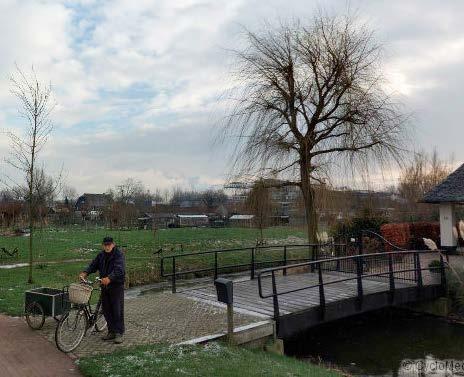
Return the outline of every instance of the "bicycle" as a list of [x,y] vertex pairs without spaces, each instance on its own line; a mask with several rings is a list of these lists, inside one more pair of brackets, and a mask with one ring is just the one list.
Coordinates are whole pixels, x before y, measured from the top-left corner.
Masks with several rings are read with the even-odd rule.
[[[106,289],[103,287],[100,288],[100,295],[94,310],[93,311],[90,303],[93,289],[88,298],[86,303],[73,303],[69,311],[64,314],[58,323],[55,332],[55,341],[58,349],[65,353],[69,353],[78,347],[89,329],[94,328],[96,332],[101,332],[105,330],[107,326],[103,313],[101,305],[101,290]],[[96,278],[94,282],[88,281],[90,280],[81,279],[81,284],[88,286],[93,288],[94,284],[102,282],[100,278]]]

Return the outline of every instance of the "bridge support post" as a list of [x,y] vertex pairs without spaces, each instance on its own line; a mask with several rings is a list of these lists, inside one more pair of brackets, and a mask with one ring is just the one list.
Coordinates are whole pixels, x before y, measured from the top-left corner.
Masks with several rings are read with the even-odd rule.
[[255,276],[255,248],[251,248],[251,258],[250,279],[253,280]]
[[214,252],[214,279],[215,281],[218,277],[218,257],[217,252]]
[[393,262],[393,258],[391,254],[388,255],[389,273],[389,298],[390,304],[393,303],[394,299],[395,285],[394,275]]
[[[284,266],[287,266],[287,246],[285,245],[283,250]],[[283,275],[286,276],[287,274],[287,269],[284,269],[283,271]]]
[[416,272],[417,282],[417,286],[420,290],[423,286],[422,271],[421,267],[420,256],[418,252],[414,253],[415,262]]
[[172,293],[176,293],[176,261],[174,256],[172,259],[172,270],[173,268],[172,275]]
[[318,262],[318,268],[319,288],[320,308],[320,319],[323,320],[325,315],[325,296],[323,279],[322,270],[322,263]]
[[441,281],[441,285],[444,290],[445,291],[446,291],[447,283],[445,270],[445,266],[443,256],[440,252],[440,267]]
[[[309,245],[310,253],[310,259],[311,261],[315,261],[316,259],[316,255],[317,245],[315,250],[315,244],[311,244],[313,245]],[[311,272],[313,272],[315,271],[315,267],[313,263],[310,268],[311,270]]]
[[271,276],[272,282],[273,302],[274,316],[274,320],[276,321],[276,325],[278,329],[279,314],[279,310],[278,297],[276,285],[275,273],[273,270]]
[[363,291],[362,278],[363,263],[362,256],[358,256],[356,259],[357,280],[357,294],[358,294],[357,298],[357,302],[358,310],[361,310],[362,308]]

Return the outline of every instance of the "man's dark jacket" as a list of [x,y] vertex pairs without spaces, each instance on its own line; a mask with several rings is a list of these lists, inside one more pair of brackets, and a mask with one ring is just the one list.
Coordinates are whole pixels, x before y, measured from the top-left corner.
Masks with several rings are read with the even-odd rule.
[[95,273],[98,269],[100,278],[108,277],[110,280],[110,285],[117,285],[124,284],[125,274],[125,261],[123,252],[116,247],[109,253],[104,252],[106,251],[101,251],[94,259],[84,271],[88,274]]

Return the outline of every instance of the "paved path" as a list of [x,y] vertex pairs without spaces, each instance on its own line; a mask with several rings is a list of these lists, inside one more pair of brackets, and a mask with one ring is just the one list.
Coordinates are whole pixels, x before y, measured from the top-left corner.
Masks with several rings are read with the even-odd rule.
[[72,359],[58,350],[53,344],[45,340],[40,334],[29,329],[25,322],[20,318],[14,318],[0,315],[0,376],[11,377],[74,377],[81,376],[76,365]]
[[[159,292],[155,293],[146,293],[134,298],[125,299],[125,317],[126,329],[125,340],[122,346],[100,340],[102,334],[89,332],[81,344],[74,352],[73,356],[80,357],[104,353],[109,353],[121,348],[125,348],[140,345],[158,343],[178,343],[217,333],[226,332],[227,328],[226,309],[218,306],[166,292]],[[52,319],[47,319],[43,329],[38,331],[54,345],[54,330],[56,325]],[[234,318],[236,326],[262,321],[262,318],[236,313]]]

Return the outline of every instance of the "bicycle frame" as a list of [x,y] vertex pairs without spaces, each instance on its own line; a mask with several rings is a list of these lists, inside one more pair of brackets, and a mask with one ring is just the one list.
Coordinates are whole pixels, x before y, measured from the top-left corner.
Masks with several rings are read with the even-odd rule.
[[[92,310],[91,299],[92,301],[93,292],[92,290],[91,296],[86,304],[75,304],[74,308],[75,307],[79,308],[84,311],[88,321],[87,322],[87,330],[96,324],[97,320],[97,316],[100,310],[102,303],[102,290],[105,289],[103,286],[100,286],[100,291],[99,298],[96,305],[94,310]],[[88,281],[84,281],[82,282],[89,285],[94,285]],[[100,280],[95,280],[98,281]]]

